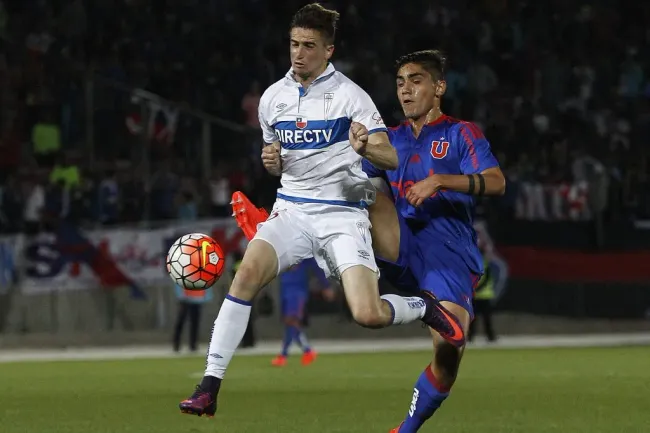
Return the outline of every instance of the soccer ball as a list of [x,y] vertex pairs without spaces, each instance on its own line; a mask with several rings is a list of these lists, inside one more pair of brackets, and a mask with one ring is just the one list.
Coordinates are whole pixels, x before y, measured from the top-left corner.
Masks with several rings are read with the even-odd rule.
[[205,234],[193,233],[182,236],[175,241],[169,250],[166,260],[167,271],[174,282],[187,290],[205,290],[212,286],[222,275],[225,262],[223,250],[215,240]]

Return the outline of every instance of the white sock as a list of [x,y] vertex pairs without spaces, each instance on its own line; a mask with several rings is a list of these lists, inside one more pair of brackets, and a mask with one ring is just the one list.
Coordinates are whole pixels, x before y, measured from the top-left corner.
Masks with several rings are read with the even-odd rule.
[[381,299],[387,302],[392,308],[393,316],[393,320],[392,324],[404,324],[413,322],[422,318],[424,315],[426,309],[426,305],[424,301],[421,297],[404,297],[392,294],[391,294],[381,296]]
[[221,307],[217,318],[214,323],[213,329],[207,357],[205,375],[212,376],[223,379],[227,368],[246,331],[250,317],[251,311],[251,303],[227,295]]
[[309,341],[308,340],[304,331],[300,331],[299,336],[298,334],[297,344],[304,350],[310,349]]

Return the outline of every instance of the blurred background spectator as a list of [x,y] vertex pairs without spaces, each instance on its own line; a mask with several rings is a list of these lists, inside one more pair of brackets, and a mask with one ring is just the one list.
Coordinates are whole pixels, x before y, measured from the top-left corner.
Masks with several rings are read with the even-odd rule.
[[174,291],[178,304],[178,310],[174,327],[173,340],[173,350],[178,353],[181,350],[183,331],[186,321],[189,321],[189,337],[188,348],[190,352],[196,352],[198,348],[199,338],[201,311],[204,305],[212,300],[214,296],[212,288],[202,291],[194,291],[186,290],[174,283]]

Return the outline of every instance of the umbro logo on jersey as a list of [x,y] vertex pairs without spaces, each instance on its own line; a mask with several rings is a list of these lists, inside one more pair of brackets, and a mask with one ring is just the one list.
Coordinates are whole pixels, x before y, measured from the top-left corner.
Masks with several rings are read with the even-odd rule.
[[287,106],[287,104],[283,103],[279,103],[281,104],[276,105],[276,107],[275,107],[277,111],[280,111],[286,108]]
[[308,121],[303,117],[297,117],[296,120],[296,127],[299,129],[303,129],[307,127]]
[[366,251],[362,250],[358,250],[358,253],[359,257],[364,259],[365,260],[369,260],[370,256],[370,253]]

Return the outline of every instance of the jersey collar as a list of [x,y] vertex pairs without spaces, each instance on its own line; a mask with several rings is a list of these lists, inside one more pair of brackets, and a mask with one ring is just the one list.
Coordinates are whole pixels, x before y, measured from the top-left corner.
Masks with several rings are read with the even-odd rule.
[[[311,84],[312,85],[318,82],[323,81],[333,75],[336,71],[334,65],[330,62],[326,68]],[[295,80],[293,72],[293,67],[287,72],[286,77],[290,83],[296,87],[300,87],[302,85],[297,81]]]

